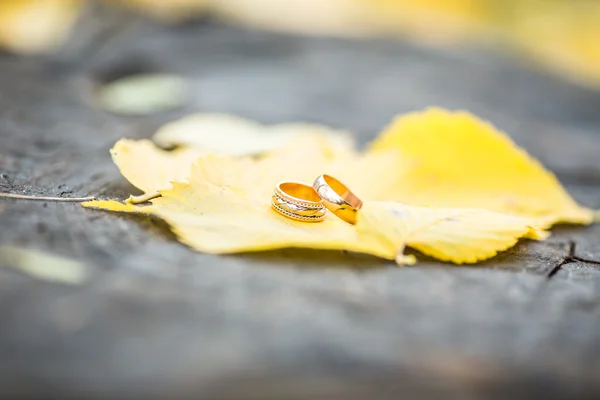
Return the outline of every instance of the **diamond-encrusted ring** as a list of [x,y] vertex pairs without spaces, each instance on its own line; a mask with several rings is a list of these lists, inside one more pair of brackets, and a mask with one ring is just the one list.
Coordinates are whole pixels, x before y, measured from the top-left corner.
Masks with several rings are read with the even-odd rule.
[[362,207],[363,202],[347,187],[338,180],[328,175],[320,175],[314,182],[313,187],[323,201],[323,205],[338,217],[351,224],[356,224],[358,210]]
[[304,222],[321,222],[325,217],[326,213],[326,209],[321,199],[312,186],[299,182],[285,181],[276,185],[271,202],[273,209],[280,214],[288,218]]

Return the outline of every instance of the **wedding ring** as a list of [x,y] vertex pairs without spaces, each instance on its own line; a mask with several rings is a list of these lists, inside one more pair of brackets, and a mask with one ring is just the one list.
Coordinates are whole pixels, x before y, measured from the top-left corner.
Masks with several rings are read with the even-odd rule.
[[324,206],[341,219],[351,224],[355,224],[358,210],[362,207],[363,202],[343,184],[336,179],[328,175],[321,175],[314,182],[313,187],[323,201]]
[[280,214],[288,218],[299,221],[308,222],[320,222],[325,218],[326,210],[321,199],[314,189],[309,185],[298,182],[285,181],[276,185],[271,202],[272,208]]

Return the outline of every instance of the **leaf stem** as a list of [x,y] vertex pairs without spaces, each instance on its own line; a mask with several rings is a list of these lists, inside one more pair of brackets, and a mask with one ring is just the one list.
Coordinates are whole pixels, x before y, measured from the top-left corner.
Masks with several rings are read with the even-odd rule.
[[146,193],[142,195],[136,196],[130,195],[128,199],[124,203],[131,204],[138,204],[146,202],[150,200],[161,196],[162,195],[158,192],[153,192],[155,193]]

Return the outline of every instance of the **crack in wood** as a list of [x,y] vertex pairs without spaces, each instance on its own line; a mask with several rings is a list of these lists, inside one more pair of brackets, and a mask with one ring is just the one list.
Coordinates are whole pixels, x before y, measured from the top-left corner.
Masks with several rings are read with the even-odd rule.
[[569,258],[566,258],[557,265],[548,273],[547,277],[548,279],[552,279],[562,268],[565,265],[573,262],[574,261]]
[[569,251],[567,256],[559,263],[551,269],[547,276],[548,279],[552,279],[563,267],[565,265],[576,262],[592,264],[596,265],[600,265],[600,261],[587,259],[579,256],[575,255],[576,247],[576,241],[569,241]]
[[587,263],[591,264],[600,265],[600,261],[587,259],[577,256],[573,256],[572,259],[574,261],[582,262],[583,263]]
[[575,258],[576,245],[575,241],[569,241],[569,248],[567,256],[563,259],[560,263],[553,267],[547,275],[547,279],[552,279],[562,268],[565,265],[573,262],[576,261]]

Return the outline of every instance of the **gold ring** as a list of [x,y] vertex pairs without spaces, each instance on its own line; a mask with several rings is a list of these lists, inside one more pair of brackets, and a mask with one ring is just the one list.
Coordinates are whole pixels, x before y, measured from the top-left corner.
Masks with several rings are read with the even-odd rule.
[[303,183],[286,181],[276,185],[271,202],[273,209],[285,217],[296,220],[306,222],[320,222],[325,218],[326,210],[320,197],[311,186]]
[[355,224],[358,210],[362,207],[363,202],[351,191],[346,186],[336,179],[328,175],[321,175],[314,182],[313,187],[323,201],[324,206],[341,219],[351,224]]

